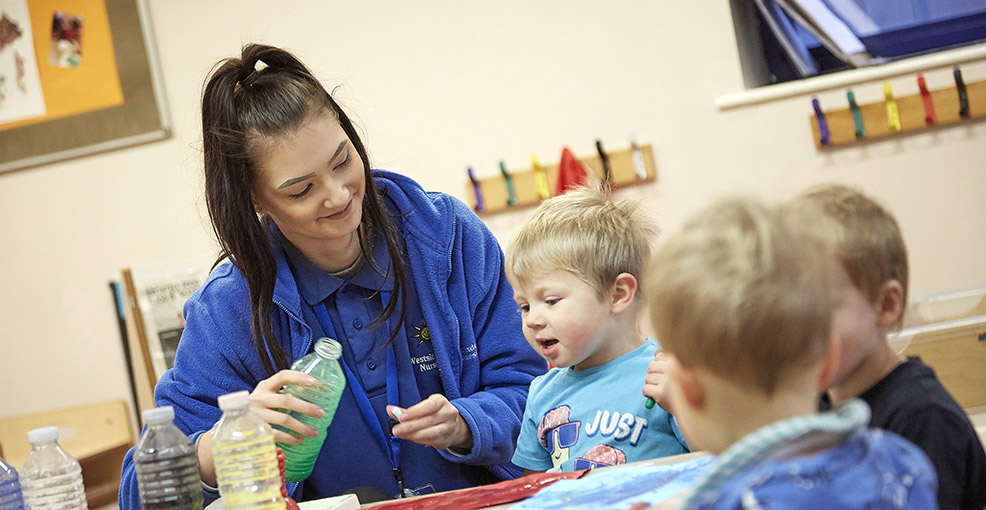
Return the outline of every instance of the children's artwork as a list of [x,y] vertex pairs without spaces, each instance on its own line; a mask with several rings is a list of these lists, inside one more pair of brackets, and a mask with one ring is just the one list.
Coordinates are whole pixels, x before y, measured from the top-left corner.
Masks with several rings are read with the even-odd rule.
[[572,472],[558,473],[534,473],[515,479],[502,481],[497,483],[417,497],[397,500],[372,506],[376,510],[464,510],[477,509],[521,500],[560,480],[569,480],[582,476],[586,470]]
[[682,463],[662,465],[626,465],[594,472],[576,480],[561,480],[543,489],[533,496],[510,507],[509,510],[549,510],[575,508],[582,510],[601,510],[622,509],[662,503],[694,486],[711,467],[714,457],[710,455]]
[[3,142],[0,146],[0,173],[165,138],[171,134],[160,74],[154,56],[154,41],[149,32],[147,0],[0,0],[0,126]]
[[81,64],[83,23],[85,17],[81,14],[70,14],[56,11],[53,15],[49,52],[49,64],[72,68],[77,67]]
[[26,0],[0,0],[0,124],[11,121],[40,116],[47,113],[34,49],[33,38],[28,8]]

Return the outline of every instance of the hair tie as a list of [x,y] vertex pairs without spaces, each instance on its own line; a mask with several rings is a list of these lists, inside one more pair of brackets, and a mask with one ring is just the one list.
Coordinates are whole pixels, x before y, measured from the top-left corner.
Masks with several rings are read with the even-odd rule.
[[269,66],[262,61],[258,59],[254,65],[254,69],[244,78],[240,80],[240,84],[244,86],[251,86],[256,80],[259,76],[260,72],[267,68]]

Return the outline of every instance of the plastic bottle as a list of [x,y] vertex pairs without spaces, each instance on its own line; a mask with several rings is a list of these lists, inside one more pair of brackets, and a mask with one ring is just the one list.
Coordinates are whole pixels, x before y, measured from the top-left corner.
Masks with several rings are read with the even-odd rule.
[[22,510],[24,509],[21,487],[16,469],[11,466],[0,457],[0,510]]
[[193,442],[173,424],[174,410],[170,405],[144,411],[142,415],[146,425],[146,429],[137,444],[133,457],[142,506],[143,510],[200,510],[203,505],[203,497],[200,480],[197,452]]
[[285,503],[281,491],[281,481],[276,454],[273,428],[248,409],[249,393],[244,391],[219,396],[218,403],[223,415],[212,435],[211,446],[220,495],[225,510],[285,510]]
[[29,510],[88,510],[80,463],[58,445],[58,427],[50,426],[28,431],[28,439],[32,446],[32,450],[28,455],[20,473],[20,478],[25,507]]
[[[318,430],[318,436],[314,438],[305,437],[304,442],[300,444],[277,443],[285,455],[285,479],[289,482],[296,482],[304,480],[310,475],[325,439],[327,430],[333,419],[340,397],[345,386],[345,378],[338,360],[342,350],[341,345],[333,339],[324,337],[315,342],[314,351],[296,361],[291,368],[314,377],[317,381],[316,386],[285,385],[281,391],[307,402],[316,404],[323,409],[324,415],[318,419],[295,411],[281,410],[292,415],[295,419]],[[287,429],[275,425],[276,429],[290,433]]]

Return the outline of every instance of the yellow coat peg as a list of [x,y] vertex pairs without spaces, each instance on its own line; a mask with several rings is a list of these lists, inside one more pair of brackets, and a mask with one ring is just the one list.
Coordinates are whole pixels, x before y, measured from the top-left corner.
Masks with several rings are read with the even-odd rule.
[[539,163],[536,154],[532,153],[530,156],[534,174],[537,195],[541,200],[549,198],[551,194],[545,170]]
[[885,81],[883,85],[889,128],[891,133],[896,133],[901,131],[901,127],[899,113],[897,103],[894,98],[890,83]]

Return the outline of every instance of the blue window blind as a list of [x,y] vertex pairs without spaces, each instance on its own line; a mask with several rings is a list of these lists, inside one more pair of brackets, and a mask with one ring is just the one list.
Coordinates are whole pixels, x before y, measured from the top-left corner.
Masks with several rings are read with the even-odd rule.
[[[863,66],[874,65],[903,58],[986,41],[986,0],[747,0],[756,5],[760,28],[746,33],[759,33],[772,82],[779,82]],[[847,45],[857,49],[852,51],[839,52]]]
[[890,59],[935,51],[956,46],[986,41],[986,3],[982,0],[823,0],[861,39],[872,56]]

